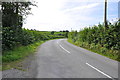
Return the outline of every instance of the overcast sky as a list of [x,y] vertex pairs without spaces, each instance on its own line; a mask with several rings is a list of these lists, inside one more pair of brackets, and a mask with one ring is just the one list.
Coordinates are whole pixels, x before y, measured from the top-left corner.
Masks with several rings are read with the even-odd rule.
[[[66,30],[70,30],[71,32],[71,29],[80,31],[79,30],[84,28],[85,27],[91,26],[100,23],[98,22],[102,23],[103,22],[104,8],[104,2],[101,2],[105,0],[98,1],[90,0],[87,1],[83,0],[35,0],[37,3],[38,1],[37,6],[39,7],[32,7],[32,11],[33,15],[29,15],[26,20],[24,25],[22,26],[29,29],[34,29],[42,31],[55,31]],[[109,0],[108,7],[108,20],[110,21],[115,19],[118,18],[118,2],[119,1],[111,0],[115,2],[112,2]]]

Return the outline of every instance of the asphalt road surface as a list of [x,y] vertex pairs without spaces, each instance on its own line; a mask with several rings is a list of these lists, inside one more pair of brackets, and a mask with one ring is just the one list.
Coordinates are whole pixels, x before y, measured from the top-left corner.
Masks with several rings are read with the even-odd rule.
[[106,57],[100,55],[87,50],[76,46],[69,43],[68,43],[66,39],[58,39],[56,40],[52,40],[48,41],[41,45],[37,52],[36,58],[37,62],[37,67],[36,69],[37,73],[36,77],[39,78],[108,78],[112,79],[114,78],[118,78],[118,62],[110,59]]

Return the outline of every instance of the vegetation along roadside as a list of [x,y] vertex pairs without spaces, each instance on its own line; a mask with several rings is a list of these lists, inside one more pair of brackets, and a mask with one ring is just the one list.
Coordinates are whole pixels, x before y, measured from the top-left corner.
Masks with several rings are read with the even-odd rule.
[[[34,29],[33,31],[31,28],[31,30],[23,28],[23,23],[25,19],[28,14],[31,14],[31,6],[37,6],[35,2],[2,2],[1,8],[2,12],[2,29],[0,26],[0,30],[2,30],[2,32],[0,34],[3,36],[0,39],[2,42],[2,57],[0,55],[0,58],[2,58],[2,65],[3,70],[11,67],[9,66],[12,65],[16,62],[21,60],[28,56],[30,54],[34,52],[37,47],[38,46],[47,40],[55,39],[60,38],[66,38],[68,33],[68,31],[62,31],[58,32],[52,31],[39,31]],[[9,63],[10,63],[10,65],[6,65]]]
[[102,55],[118,61],[120,61],[120,34],[119,36],[120,32],[120,20],[119,20],[113,24],[109,23],[108,22],[108,27],[109,28],[105,29],[104,25],[100,24],[97,26],[90,27],[88,28],[83,28],[85,29],[78,31],[80,32],[75,31],[69,32],[68,37],[68,42],[69,42],[76,45],[84,48],[94,52],[98,53]]
[[[3,38],[7,38],[4,41],[3,46],[4,44],[3,51],[2,59],[3,65],[3,70],[8,69],[12,67],[13,67],[14,63],[18,62],[25,58],[31,54],[35,52],[36,48],[41,44],[48,40],[62,38],[66,38],[67,36],[65,35],[69,33],[66,31],[59,32],[51,31],[38,31],[34,30],[22,29],[22,34],[21,34],[16,37],[21,37],[19,38],[15,38],[17,39],[21,39],[20,40],[20,43],[19,40],[17,41],[14,40],[7,37],[11,37],[13,35],[11,34],[10,36],[10,33],[8,34],[9,36]],[[6,32],[7,30],[5,30],[4,35],[6,34],[7,36],[7,32]],[[12,42],[10,43],[8,45],[8,42]],[[10,63],[12,64],[7,64]],[[11,47],[8,47],[9,46]]]

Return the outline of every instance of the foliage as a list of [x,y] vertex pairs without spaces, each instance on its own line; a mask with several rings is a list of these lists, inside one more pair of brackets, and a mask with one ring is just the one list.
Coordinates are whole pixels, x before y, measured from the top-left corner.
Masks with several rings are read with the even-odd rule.
[[[25,46],[31,44],[37,41],[42,41],[52,39],[61,38],[65,38],[65,34],[64,36],[65,33],[59,32],[55,32],[54,36],[53,34],[52,36],[51,32],[43,32],[34,30],[24,29],[24,28],[18,32],[14,31],[13,31],[11,27],[3,27],[2,36],[2,41],[3,53],[5,49],[6,50],[10,50],[16,47],[24,45],[22,46]],[[12,33],[17,33],[15,34]],[[58,34],[63,34],[61,35]]]
[[[72,41],[72,43],[76,44],[82,47],[92,50],[96,52],[101,53],[104,55],[113,55],[112,58],[113,56],[118,60],[120,60],[119,56],[120,54],[120,34],[119,36],[120,32],[120,23],[118,20],[117,22],[113,24],[109,23],[108,25],[108,29],[106,30],[104,29],[104,25],[100,24],[97,26],[90,27],[88,28],[83,28],[85,29],[78,31],[80,32],[74,31],[70,32],[68,36],[68,39]],[[115,51],[117,52],[114,52]],[[116,56],[118,57],[115,57]]]
[[3,52],[2,58],[3,62],[9,62],[16,61],[20,59],[24,58],[24,57],[29,55],[29,53],[33,52],[38,44],[36,46],[36,42],[46,41],[47,40],[59,38],[65,38],[67,33],[68,32],[55,32],[54,30],[54,32],[31,30],[22,28],[23,21],[23,19],[24,21],[23,16],[25,16],[29,14],[30,14],[30,10],[31,10],[30,6],[33,5],[31,6],[36,6],[36,5],[30,2],[3,2],[2,5],[2,28],[3,26],[2,31],[2,54]]
[[[55,33],[53,36],[50,31],[48,33],[46,30],[46,32],[34,30],[24,29],[24,28],[20,31],[17,33],[20,35],[16,35],[12,34],[15,32],[10,28],[12,27],[4,27],[3,29],[2,36],[3,34],[2,39],[3,40],[2,43],[3,49],[2,47],[3,52],[2,59],[3,63],[6,62],[12,62],[17,61],[27,56],[31,53],[35,51],[36,47],[40,45],[43,42],[47,40],[59,38],[65,38],[65,34],[64,36],[65,33],[61,32],[55,32]],[[58,35],[61,34],[63,35]]]
[[31,7],[30,9],[30,7],[31,5],[36,6],[36,5],[30,2],[2,2],[2,26],[5,27],[9,27],[7,26],[12,27],[13,27],[15,31],[17,27],[22,27],[23,20],[23,16],[30,14]]
[[[28,38],[30,35],[28,35],[28,32],[23,30],[22,27],[24,18],[23,20],[23,16],[25,16],[29,14],[30,14],[30,10],[31,10],[30,6],[33,5],[31,6],[36,6],[36,5],[30,2],[2,2],[2,28],[3,26],[2,33],[2,41],[3,51],[5,50],[12,49],[16,46],[22,45],[23,44],[26,45],[31,43],[29,39],[25,44],[23,42],[23,41],[27,41],[25,39],[26,36],[27,40]],[[25,36],[23,36],[24,35],[25,33]]]
[[[30,14],[30,10],[31,10],[30,6],[33,5],[31,6],[36,6],[36,5],[30,2],[2,2],[2,28],[3,26],[2,33],[2,43],[3,51],[5,50],[12,49],[16,46],[18,46],[25,43],[22,42],[26,39],[24,38],[25,36],[23,36],[24,34],[27,35],[26,37],[28,38],[28,36],[29,36],[27,32],[22,29],[23,20],[23,16]],[[28,43],[26,41],[25,44],[29,44],[30,40]]]
[[58,38],[63,38],[65,37],[67,33],[65,32],[60,32],[60,34],[56,34],[56,32],[41,32],[36,30],[32,30],[24,29],[22,28],[23,20],[23,16],[25,16],[31,13],[31,11],[30,13],[31,7],[30,8],[31,4],[33,6],[37,6],[33,3],[29,2],[3,2],[2,5],[2,28],[3,26],[2,31],[2,41],[3,53],[6,50],[11,50],[15,48],[17,46],[26,46],[40,40],[40,41],[45,40],[53,39]]
[[2,61],[5,62],[10,62],[18,60],[23,58],[29,55],[29,54],[34,52],[37,46],[38,46],[44,42],[42,41],[38,41],[38,42],[33,43],[35,44],[31,44],[27,46],[22,46],[18,48],[14,48],[13,50],[3,52],[5,53],[2,57]]

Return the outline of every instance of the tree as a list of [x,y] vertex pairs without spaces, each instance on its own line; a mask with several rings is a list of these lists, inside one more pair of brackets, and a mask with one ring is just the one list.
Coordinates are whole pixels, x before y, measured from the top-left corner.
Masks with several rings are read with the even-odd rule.
[[31,11],[30,5],[31,7],[31,5],[36,6],[36,5],[30,2],[2,2],[2,28],[3,26],[2,31],[2,43],[3,49],[8,48],[8,49],[10,48],[12,49],[15,45],[19,45],[21,43],[24,32],[22,29],[23,21],[24,21],[23,16],[25,16],[31,13],[30,11]]
[[54,31],[52,31],[51,34],[54,35]]
[[23,21],[23,16],[25,16],[29,14],[30,14],[30,9],[31,11],[30,5],[31,5],[35,6],[35,4],[30,3],[32,2],[3,2],[2,5],[2,14],[3,12],[2,17],[2,26],[5,27],[12,27],[16,29],[18,27],[22,27]]

